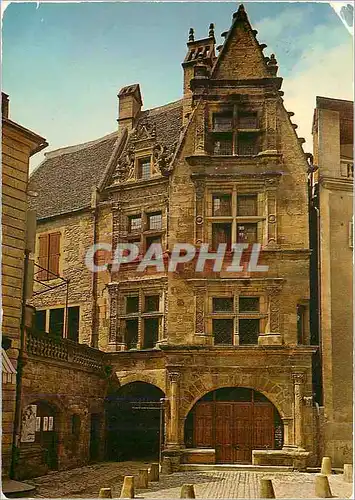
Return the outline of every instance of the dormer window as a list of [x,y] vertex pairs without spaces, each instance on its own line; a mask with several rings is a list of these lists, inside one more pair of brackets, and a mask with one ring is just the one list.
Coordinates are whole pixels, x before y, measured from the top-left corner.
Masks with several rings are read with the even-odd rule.
[[151,176],[151,158],[149,157],[139,158],[138,161],[137,178],[142,180],[146,180],[150,178]]

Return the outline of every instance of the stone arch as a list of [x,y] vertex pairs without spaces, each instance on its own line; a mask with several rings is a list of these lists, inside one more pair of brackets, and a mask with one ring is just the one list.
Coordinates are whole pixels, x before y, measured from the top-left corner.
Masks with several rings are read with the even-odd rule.
[[150,384],[156,387],[166,394],[166,387],[164,374],[161,378],[160,376],[155,374],[147,373],[141,372],[143,373],[136,373],[118,376],[118,387],[120,388],[125,386],[128,384],[136,382],[142,382]]
[[126,377],[123,382],[106,396],[105,405],[107,424],[106,430],[107,440],[106,457],[110,460],[131,460],[151,456],[155,458],[159,456],[163,431],[161,423],[162,409],[161,401],[166,394],[158,385],[155,378],[148,377],[134,376]]
[[259,392],[269,399],[271,403],[275,406],[282,418],[286,418],[292,416],[292,407],[290,403],[291,399],[287,394],[287,390],[293,389],[291,387],[287,387],[277,384],[267,377],[263,375],[254,375],[238,373],[230,374],[216,373],[218,374],[202,374],[185,386],[181,400],[180,411],[181,418],[184,422],[188,414],[196,402],[209,392],[226,387],[240,387],[253,389]]

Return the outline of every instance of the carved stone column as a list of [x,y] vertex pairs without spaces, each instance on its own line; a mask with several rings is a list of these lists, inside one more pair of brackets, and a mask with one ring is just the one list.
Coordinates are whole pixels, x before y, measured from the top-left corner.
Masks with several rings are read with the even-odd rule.
[[169,440],[167,444],[169,448],[179,448],[179,388],[180,372],[169,372],[170,388],[170,419]]
[[294,391],[294,441],[296,446],[303,449],[303,440],[302,421],[303,417],[302,413],[303,397],[303,386],[305,379],[304,373],[295,373],[291,376],[293,377]]

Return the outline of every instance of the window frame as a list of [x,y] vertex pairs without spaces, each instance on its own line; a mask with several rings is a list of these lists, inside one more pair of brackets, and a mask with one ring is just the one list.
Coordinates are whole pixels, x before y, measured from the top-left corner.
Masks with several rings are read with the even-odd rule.
[[[269,320],[268,301],[265,293],[243,292],[239,290],[237,291],[219,291],[216,289],[208,292],[207,330],[211,336],[212,340],[212,345],[218,346],[227,346],[232,347],[241,345],[242,346],[257,346],[260,344],[245,344],[240,342],[240,335],[239,320],[245,320],[252,319],[259,320],[259,336],[264,334]],[[213,327],[213,320],[215,319],[228,320],[233,319],[234,330],[233,331],[233,343],[229,344],[216,344],[214,340]],[[259,311],[249,311],[241,312],[239,309],[239,302],[240,298],[259,298]],[[233,299],[233,311],[215,311],[213,302],[215,298],[220,299],[225,299],[229,298]]]
[[[140,181],[146,181],[151,179],[152,177],[152,156],[151,154],[147,154],[136,158],[136,179]],[[143,166],[147,166],[149,161],[149,174],[148,176],[144,175],[144,171]]]
[[[158,319],[158,328],[157,343],[162,339],[163,331],[163,303],[164,297],[162,288],[149,288],[145,290],[123,290],[122,293],[123,314],[119,318],[122,326],[123,336],[123,343],[125,346],[125,350],[129,350],[127,345],[126,336],[126,329],[127,321],[133,320],[137,320],[137,346],[132,348],[141,350],[145,348],[145,319]],[[127,297],[139,296],[138,307],[138,311],[135,313],[127,313],[126,305],[127,301]],[[146,298],[151,296],[158,296],[159,298],[158,310],[154,311],[146,311]],[[146,349],[151,349],[155,347],[150,347]]]
[[[210,241],[211,250],[213,249],[214,237],[213,224],[218,224],[231,223],[231,244],[240,243],[238,236],[238,225],[243,224],[256,224],[256,241],[253,243],[263,243],[266,231],[266,220],[265,211],[266,207],[265,192],[257,188],[253,190],[240,189],[236,183],[219,187],[208,186],[207,191],[207,200],[206,209],[207,215],[206,220],[207,222],[205,232],[206,241]],[[256,196],[256,215],[238,215],[238,196],[252,197]],[[227,196],[231,196],[231,215],[214,215],[214,199],[218,196]]]
[[[212,140],[212,151],[213,155],[222,156],[230,156],[253,157],[257,155],[261,149],[261,129],[260,127],[261,115],[260,111],[251,108],[245,107],[235,104],[227,107],[223,110],[213,110],[211,114],[210,123],[210,133]],[[255,137],[255,142],[254,151],[250,154],[240,154],[240,146],[242,134],[247,134],[251,137]],[[216,126],[216,119],[225,116],[231,116],[231,126],[229,130],[225,126]],[[255,117],[254,126],[250,127],[244,127],[240,120],[240,116],[247,117]],[[216,149],[216,144],[223,141],[226,143],[230,143],[231,148],[220,148],[231,152],[222,153]]]

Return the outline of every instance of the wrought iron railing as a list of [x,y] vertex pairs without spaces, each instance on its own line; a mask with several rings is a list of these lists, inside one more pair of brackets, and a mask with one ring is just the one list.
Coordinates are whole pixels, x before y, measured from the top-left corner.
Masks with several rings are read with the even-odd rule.
[[106,353],[90,347],[84,344],[79,344],[68,339],[63,339],[50,336],[47,334],[29,331],[27,333],[26,345],[27,353],[38,356],[66,362],[81,366],[85,368],[103,373],[107,371],[107,365],[105,362]]

